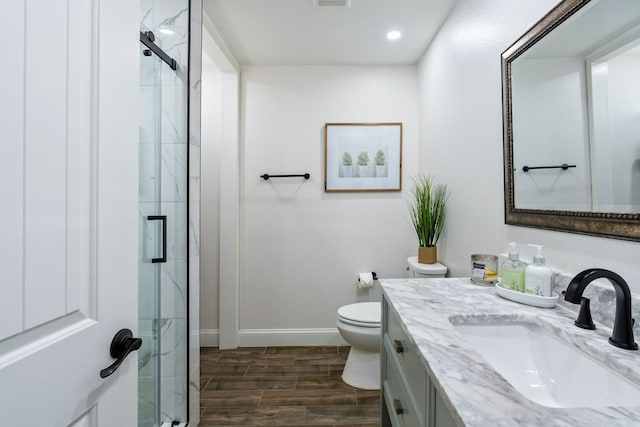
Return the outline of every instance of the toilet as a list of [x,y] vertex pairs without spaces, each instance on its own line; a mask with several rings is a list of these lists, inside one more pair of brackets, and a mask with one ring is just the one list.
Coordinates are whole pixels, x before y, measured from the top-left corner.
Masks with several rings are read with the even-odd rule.
[[345,383],[357,388],[371,390],[376,390],[380,388],[380,357],[381,335],[381,302],[362,302],[343,306],[338,309],[336,325],[338,330],[345,341],[352,345],[343,371],[342,378]]
[[[380,358],[381,336],[381,302],[363,302],[343,306],[338,309],[337,314],[336,326],[341,336],[351,347],[343,372],[342,378],[345,383],[357,388],[377,391],[380,387]],[[408,257],[409,269],[411,277],[429,277],[433,278],[444,277],[447,271],[447,267],[439,263],[433,264],[419,264],[416,257]]]

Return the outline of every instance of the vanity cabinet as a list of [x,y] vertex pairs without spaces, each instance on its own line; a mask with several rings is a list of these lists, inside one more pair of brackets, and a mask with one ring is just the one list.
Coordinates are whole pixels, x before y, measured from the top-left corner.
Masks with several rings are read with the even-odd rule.
[[398,316],[389,305],[386,299],[383,299],[382,306],[381,390],[382,418],[382,427],[453,427],[457,425],[434,386],[421,360],[416,347],[403,330]]

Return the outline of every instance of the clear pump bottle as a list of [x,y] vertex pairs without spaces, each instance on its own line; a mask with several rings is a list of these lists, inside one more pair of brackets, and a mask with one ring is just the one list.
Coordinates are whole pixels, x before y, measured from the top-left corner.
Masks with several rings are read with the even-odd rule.
[[519,292],[525,292],[525,271],[527,264],[519,260],[519,255],[516,248],[516,242],[511,242],[507,260],[502,263],[501,282],[502,287]]

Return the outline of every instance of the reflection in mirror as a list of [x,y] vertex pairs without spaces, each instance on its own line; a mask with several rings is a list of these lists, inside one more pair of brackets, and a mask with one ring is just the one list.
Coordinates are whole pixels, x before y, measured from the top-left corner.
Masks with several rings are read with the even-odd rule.
[[587,70],[589,77],[590,95],[589,99],[592,113],[591,126],[592,170],[593,182],[592,187],[593,201],[592,210],[597,211],[624,212],[640,212],[640,38],[635,38],[606,54],[587,59]]
[[640,0],[566,0],[561,3],[502,54],[505,152],[505,211],[507,223],[640,241],[640,86]]
[[[512,104],[513,114],[515,203],[518,208],[586,211],[591,210],[588,139],[586,98],[582,95],[586,86],[583,60],[572,57],[548,58],[528,57],[519,59],[512,64]],[[568,163],[576,167],[565,170],[558,168],[525,170],[532,167],[556,166]]]

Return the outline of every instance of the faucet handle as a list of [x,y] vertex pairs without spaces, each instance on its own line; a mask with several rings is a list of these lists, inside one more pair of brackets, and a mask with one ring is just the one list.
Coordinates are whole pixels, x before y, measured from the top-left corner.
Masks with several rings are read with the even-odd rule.
[[594,330],[596,327],[592,320],[590,309],[590,299],[585,297],[581,297],[580,308],[579,312],[578,317],[574,323],[577,326],[584,329]]

